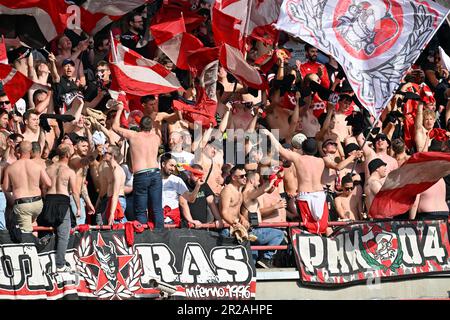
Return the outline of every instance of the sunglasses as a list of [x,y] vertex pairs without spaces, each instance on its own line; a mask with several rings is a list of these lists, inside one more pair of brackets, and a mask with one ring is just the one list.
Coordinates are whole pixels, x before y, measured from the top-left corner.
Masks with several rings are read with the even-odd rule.
[[237,179],[241,179],[247,176],[245,175],[247,174],[241,174],[243,175],[235,175],[235,177],[239,178]]
[[3,105],[9,105],[10,103],[10,101],[0,101],[0,106]]
[[350,191],[354,190],[354,187],[345,187],[344,190],[346,191]]

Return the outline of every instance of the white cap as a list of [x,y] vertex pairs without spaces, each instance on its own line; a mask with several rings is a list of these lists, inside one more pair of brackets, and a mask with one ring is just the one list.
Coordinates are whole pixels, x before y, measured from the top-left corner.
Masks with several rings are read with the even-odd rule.
[[308,138],[302,133],[298,133],[292,137],[291,144],[294,148],[299,149],[303,148],[302,147],[302,143]]
[[94,143],[94,145],[102,145],[106,143],[106,137],[104,133],[100,131],[95,131],[92,136],[92,139]]

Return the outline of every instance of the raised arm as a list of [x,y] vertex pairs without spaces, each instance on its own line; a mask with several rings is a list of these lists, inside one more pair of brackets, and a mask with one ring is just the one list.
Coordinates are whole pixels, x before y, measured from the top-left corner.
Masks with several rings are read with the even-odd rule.
[[266,129],[264,129],[260,131],[260,132],[266,135],[271,141],[282,157],[286,159],[291,161],[295,161],[300,155],[284,148],[271,132]]
[[126,129],[121,127],[120,124],[120,118],[122,114],[124,108],[123,103],[118,103],[117,108],[117,112],[114,119],[112,126],[112,130],[118,134],[122,137],[126,139],[130,139],[136,135],[136,131]]
[[59,83],[60,81],[60,77],[57,69],[56,62],[56,58],[53,53],[50,53],[48,57],[48,58],[50,62],[50,71],[52,78],[53,83]]

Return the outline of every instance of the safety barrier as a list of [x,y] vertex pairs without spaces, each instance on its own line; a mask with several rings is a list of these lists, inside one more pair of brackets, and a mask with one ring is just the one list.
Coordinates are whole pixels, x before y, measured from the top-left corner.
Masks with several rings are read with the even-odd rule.
[[[258,223],[258,228],[280,228],[297,227],[304,226],[304,223],[298,222],[278,222],[264,223]],[[84,230],[87,228],[90,230],[111,230],[114,228],[123,229],[120,227],[114,227],[109,225],[105,226],[93,225],[81,225],[71,229],[71,233],[80,230]],[[256,251],[269,250],[288,250],[288,245],[268,246],[256,246],[251,246],[251,249]],[[328,223],[328,226],[332,227],[335,226],[345,226],[352,221],[333,221]],[[207,224],[202,224],[195,229],[217,229],[216,224],[214,223],[205,223]],[[32,231],[42,231],[53,232],[55,231],[53,227],[49,227],[35,226]],[[176,225],[172,225],[166,224],[164,228],[170,229],[174,229],[178,227]],[[230,225],[224,222],[224,228],[230,227]],[[150,228],[147,224],[143,224],[144,229]],[[193,229],[194,225],[189,223],[188,227]]]

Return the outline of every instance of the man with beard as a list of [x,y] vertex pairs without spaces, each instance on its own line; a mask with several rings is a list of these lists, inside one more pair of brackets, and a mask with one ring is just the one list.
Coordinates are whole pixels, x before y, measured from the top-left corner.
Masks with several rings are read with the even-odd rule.
[[162,206],[164,209],[164,221],[168,224],[174,224],[179,228],[181,224],[180,208],[182,208],[184,217],[188,223],[192,223],[197,227],[202,223],[198,220],[194,220],[191,215],[187,202],[193,203],[196,199],[201,186],[204,184],[204,180],[198,178],[194,189],[190,192],[183,180],[179,177],[174,175],[176,167],[176,160],[168,153],[164,153],[161,157],[162,195]]
[[139,13],[135,12],[129,16],[127,20],[128,28],[129,26],[129,31],[121,35],[121,42],[124,46],[129,48],[137,52],[146,58],[147,54],[145,47],[137,48],[137,45],[143,36],[144,28],[144,21],[142,17]]
[[300,71],[303,79],[309,74],[317,74],[320,79],[320,83],[323,87],[328,89],[330,87],[330,83],[326,69],[325,65],[322,64],[318,62],[317,63],[318,49],[306,43],[305,48],[306,52],[306,56],[308,60],[306,63],[302,63],[300,67]]

